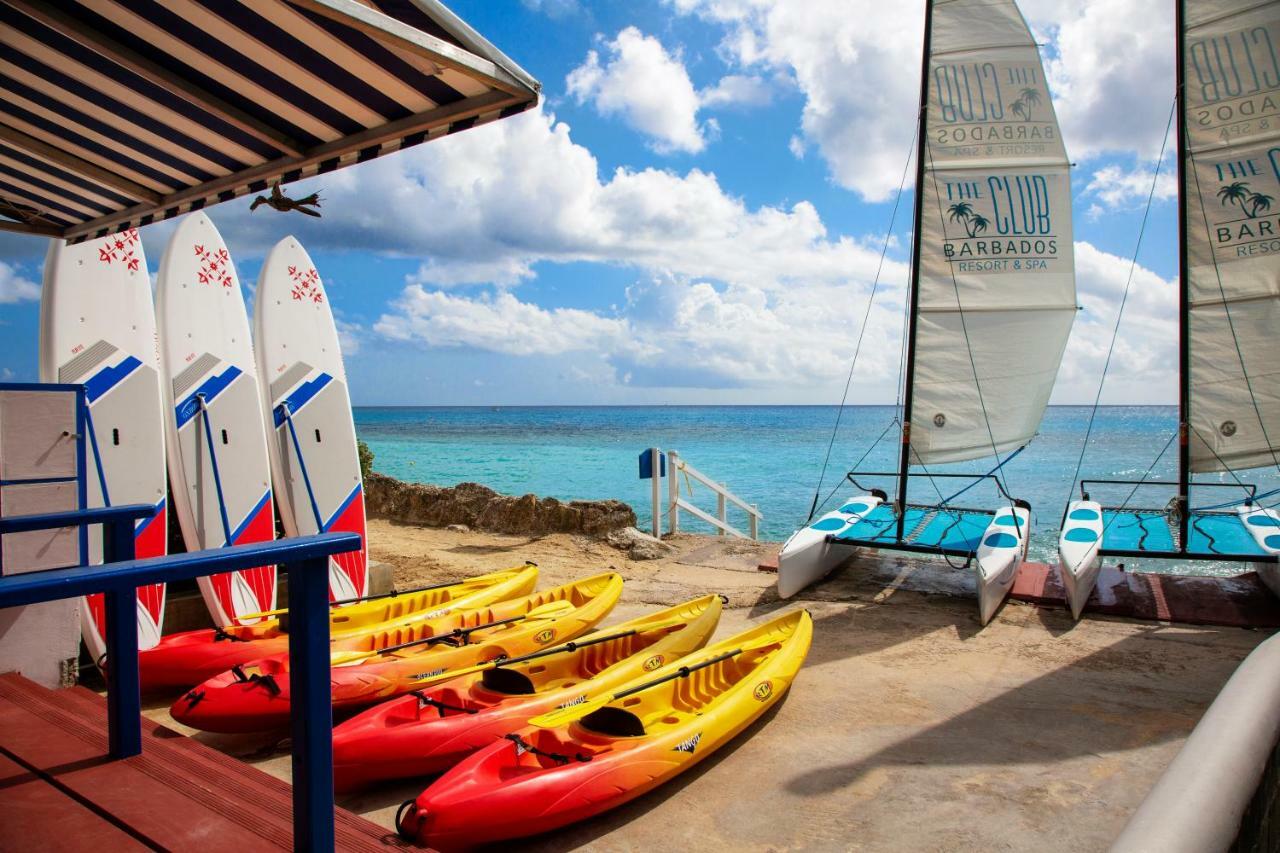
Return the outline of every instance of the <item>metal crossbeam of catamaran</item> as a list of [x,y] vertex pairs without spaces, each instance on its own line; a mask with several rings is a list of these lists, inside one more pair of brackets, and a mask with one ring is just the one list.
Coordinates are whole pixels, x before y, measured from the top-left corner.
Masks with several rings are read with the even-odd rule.
[[[892,478],[897,487],[894,501],[884,489],[870,489],[793,534],[780,554],[778,592],[786,598],[827,574],[858,546],[961,558],[975,568],[981,619],[985,625],[1002,602],[1026,553],[1031,507],[1008,494],[999,468],[1035,436],[1049,398],[1076,311],[1069,167],[1037,46],[1014,0],[931,0],[926,5],[919,130],[917,137],[914,229],[907,326],[899,469],[895,472],[851,471],[847,479]],[[994,508],[976,508],[952,503],[970,488],[940,486],[960,479],[993,482],[1007,502]],[[985,476],[931,471],[927,466],[973,460],[993,456],[997,466]],[[939,501],[912,499],[907,492],[913,464],[932,481]]]
[[[1179,407],[1177,480],[1081,480],[1080,498],[1067,505],[1059,545],[1061,573],[1073,614],[1079,617],[1097,580],[1103,556],[1252,562],[1271,589],[1280,595],[1280,516],[1276,491],[1260,494],[1236,472],[1267,466],[1280,471],[1280,360],[1276,359],[1275,335],[1280,326],[1280,220],[1280,125],[1274,117],[1280,100],[1280,2],[1252,0],[1178,0],[1176,37],[1179,224]],[[1109,506],[1091,496],[1091,489],[1117,491],[1123,500]],[[1195,482],[1193,473],[1226,472],[1217,482]],[[1161,492],[1174,494],[1164,506],[1151,507],[1150,499]]]

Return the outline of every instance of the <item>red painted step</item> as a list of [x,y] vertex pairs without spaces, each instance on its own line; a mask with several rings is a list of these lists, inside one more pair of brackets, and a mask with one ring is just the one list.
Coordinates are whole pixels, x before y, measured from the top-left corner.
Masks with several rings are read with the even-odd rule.
[[[46,825],[34,820],[24,849],[56,849],[71,822],[90,832],[73,836],[81,842],[73,849],[85,849],[85,838],[94,838],[95,849],[117,849],[95,839],[123,836],[121,849],[130,849],[135,840],[170,849],[194,849],[216,839],[218,844],[241,853],[292,848],[291,793],[290,785],[144,718],[142,755],[120,761],[106,759],[106,707],[103,698],[83,688],[51,692],[14,673],[0,675],[0,755],[18,768],[0,765],[0,773],[18,774],[16,783],[6,786],[0,775],[0,816],[29,802],[37,811],[59,805],[67,811]],[[386,850],[386,830],[340,809],[335,821],[337,848],[344,850]]]

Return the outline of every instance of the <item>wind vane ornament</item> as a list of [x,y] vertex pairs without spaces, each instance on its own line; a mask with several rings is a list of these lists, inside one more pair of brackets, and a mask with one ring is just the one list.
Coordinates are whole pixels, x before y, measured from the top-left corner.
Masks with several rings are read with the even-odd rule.
[[280,182],[275,182],[272,187],[270,196],[257,196],[252,203],[250,209],[252,211],[256,210],[260,205],[265,204],[278,211],[282,212],[297,211],[315,217],[321,217],[321,213],[313,208],[318,208],[322,205],[318,192],[299,199],[293,199],[285,195],[281,189]]

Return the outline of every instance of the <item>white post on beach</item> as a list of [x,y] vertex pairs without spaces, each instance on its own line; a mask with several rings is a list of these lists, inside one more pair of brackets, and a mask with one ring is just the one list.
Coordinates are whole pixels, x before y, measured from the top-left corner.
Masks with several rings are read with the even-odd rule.
[[727,524],[727,513],[726,498],[723,491],[718,491],[718,518],[722,525],[717,532],[720,537],[726,536],[725,530],[723,525]]
[[652,535],[656,538],[661,538],[661,451],[655,447],[650,449],[652,470],[651,486],[652,494]]
[[758,540],[758,505],[753,503],[749,515],[749,533],[752,540]]
[[679,497],[679,480],[678,475],[679,457],[676,451],[668,450],[668,467],[667,471],[669,504],[668,515],[668,533],[672,535],[679,533],[679,508],[677,504]]

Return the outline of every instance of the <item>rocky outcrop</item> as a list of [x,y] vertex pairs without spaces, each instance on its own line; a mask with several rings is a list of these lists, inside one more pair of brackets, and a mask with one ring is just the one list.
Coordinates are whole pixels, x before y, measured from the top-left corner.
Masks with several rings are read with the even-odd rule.
[[376,472],[371,472],[365,479],[366,508],[370,515],[400,522],[437,527],[464,525],[471,529],[513,534],[573,533],[602,537],[614,531],[635,526],[637,520],[634,512],[627,504],[616,500],[563,502],[554,498],[540,498],[530,493],[520,497],[504,495],[478,483],[465,483],[446,488],[424,484],[406,483]]
[[626,527],[609,533],[605,538],[611,546],[627,552],[630,558],[638,561],[658,559],[672,555],[676,550],[673,546],[639,530],[634,527]]

